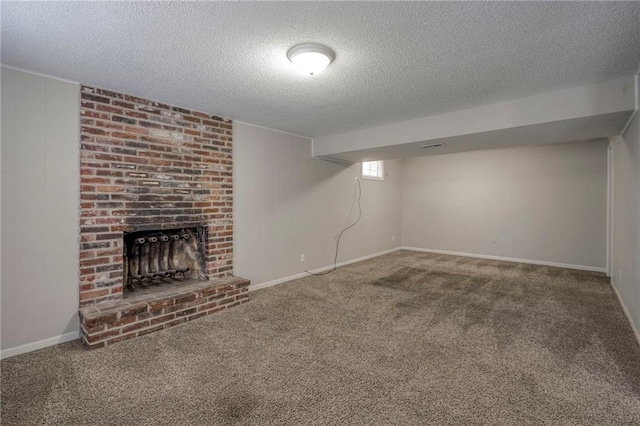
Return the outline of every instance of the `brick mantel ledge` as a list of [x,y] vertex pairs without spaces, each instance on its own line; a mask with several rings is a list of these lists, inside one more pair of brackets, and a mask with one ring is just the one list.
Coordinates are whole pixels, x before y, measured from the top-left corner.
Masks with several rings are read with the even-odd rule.
[[236,306],[249,300],[248,295],[249,280],[233,276],[199,282],[133,298],[87,306],[79,309],[80,329],[80,337],[83,344],[89,349],[99,348],[176,325]]

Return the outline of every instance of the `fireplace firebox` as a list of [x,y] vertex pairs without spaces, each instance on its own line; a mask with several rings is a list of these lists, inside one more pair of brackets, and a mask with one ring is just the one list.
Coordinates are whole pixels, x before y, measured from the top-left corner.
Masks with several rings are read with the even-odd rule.
[[131,232],[124,235],[125,254],[124,259],[124,288],[127,293],[151,286],[158,286],[166,283],[202,281],[208,281],[208,277],[204,274],[205,268],[206,227],[192,227],[176,229],[152,231]]

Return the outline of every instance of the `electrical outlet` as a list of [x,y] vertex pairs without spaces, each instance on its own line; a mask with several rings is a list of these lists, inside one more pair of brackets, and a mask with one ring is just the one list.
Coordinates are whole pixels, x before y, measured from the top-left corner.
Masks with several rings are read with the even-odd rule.
[[300,262],[305,262],[305,254],[303,253],[301,254],[300,255]]
[[395,243],[395,235],[392,235],[391,239],[393,243],[394,241]]
[[496,244],[498,240],[497,236],[492,236],[491,241],[492,244]]
[[618,270],[618,284],[621,284],[623,281],[623,272],[621,268],[619,269]]

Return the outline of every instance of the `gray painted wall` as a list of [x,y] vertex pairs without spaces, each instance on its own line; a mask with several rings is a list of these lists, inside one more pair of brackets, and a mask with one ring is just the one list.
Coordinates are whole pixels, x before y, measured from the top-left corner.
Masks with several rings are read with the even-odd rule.
[[[234,274],[250,279],[254,285],[301,273],[305,269],[313,269],[331,265],[334,257],[335,238],[344,225],[351,207],[355,188],[355,177],[360,175],[360,164],[348,166],[311,158],[311,139],[234,122]],[[384,181],[362,180],[362,219],[356,226],[345,233],[342,239],[338,261],[349,260],[400,246],[400,161],[385,161],[385,170],[388,175]],[[305,253],[306,262],[300,262],[300,253]],[[354,206],[352,218],[356,218],[357,210]]]
[[[404,162],[402,180],[402,218],[404,246],[488,255],[602,268],[606,267],[607,157],[607,141],[592,141],[579,143],[479,151],[409,159]],[[497,242],[491,243],[495,235]]]
[[640,115],[637,114],[621,138],[613,138],[613,232],[612,255],[612,281],[620,296],[635,326],[636,330],[640,329]]
[[12,70],[2,67],[2,171],[2,203],[1,338],[1,346],[3,350],[77,331],[78,287],[79,139],[79,85]]
[[[600,141],[587,143],[482,151],[384,162],[387,176],[383,182],[362,179],[362,221],[343,236],[339,261],[350,260],[403,245],[601,267],[605,267],[606,167],[606,144]],[[74,84],[2,68],[2,235],[1,310],[3,350],[77,331],[78,281],[79,87]],[[235,238],[235,273],[259,284],[332,264],[336,236],[344,225],[353,201],[356,176],[360,176],[360,165],[347,166],[311,158],[311,140],[238,122],[234,124]],[[640,275],[638,261],[640,144],[637,117],[623,138],[615,143],[615,213],[614,270],[623,269],[623,278],[617,285],[637,324],[640,319]],[[493,235],[499,237],[496,245],[489,242]],[[300,262],[300,253],[305,253],[306,262]]]

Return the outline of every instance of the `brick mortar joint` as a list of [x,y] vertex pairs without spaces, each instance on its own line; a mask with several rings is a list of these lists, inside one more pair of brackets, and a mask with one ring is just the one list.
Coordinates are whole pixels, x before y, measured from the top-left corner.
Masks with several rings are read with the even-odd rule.
[[[149,321],[150,325],[146,327],[133,329],[126,333],[118,333],[113,335],[109,335],[103,339],[93,342],[88,341],[89,335],[83,335],[81,332],[82,343],[90,349],[107,346],[109,342],[118,343],[122,337],[129,336],[138,336],[142,333],[147,334],[148,331],[159,331],[166,328],[166,325],[173,323],[172,326],[188,322],[199,318],[203,316],[220,312],[240,305],[249,301],[248,298],[237,299],[231,303],[223,305],[214,306],[202,311],[197,310],[191,314],[179,318],[176,316],[167,319],[166,321],[151,325],[151,319],[145,320],[139,322]],[[106,329],[105,333],[116,329]],[[133,323],[126,326],[132,326],[137,323]],[[171,313],[176,315],[176,312]]]
[[[138,202],[145,193],[154,194],[155,190],[137,193],[126,191],[140,181],[127,175],[126,170],[144,170],[148,173],[165,173],[172,177],[171,181],[183,181],[187,184],[184,190],[165,188],[158,193],[159,197],[179,196],[173,202],[190,202],[189,215],[197,215],[211,226],[218,221],[232,220],[233,140],[233,120],[200,111],[133,96],[124,93],[88,85],[81,85],[81,169],[92,171],[91,177],[102,179],[94,182],[84,175],[81,181],[81,212],[99,212],[95,214],[81,216],[81,236],[91,236],[82,242],[106,243],[119,249],[119,238],[99,239],[100,235],[107,233],[121,233],[130,228],[137,229],[140,221],[148,220],[162,222],[178,217],[178,212],[163,214],[151,213],[147,216],[113,214],[119,211],[153,210],[158,206],[127,206],[127,202]],[[110,263],[118,262],[117,253],[105,253],[88,247],[81,249],[81,294],[86,296],[80,302],[83,307],[90,306],[121,298],[122,277],[115,275],[122,267],[109,267]],[[208,241],[205,267],[210,275],[224,276],[232,271],[232,235],[221,241]],[[193,204],[213,196],[230,198],[219,203],[197,206]],[[185,172],[179,168],[189,167],[195,160],[203,174]],[[192,191],[199,187],[209,190],[199,200]],[[118,188],[116,194],[131,194],[127,197],[115,197],[108,187]],[[97,128],[103,135],[84,131]],[[107,202],[120,203],[117,207],[109,208]],[[162,182],[150,175],[144,179]],[[186,147],[186,152],[176,152],[180,147]],[[131,132],[131,139],[120,137]],[[88,147],[102,147],[94,151]],[[133,223],[128,217],[139,219]],[[232,232],[232,225],[224,228]],[[155,155],[143,156],[153,151]],[[144,145],[135,147],[135,142]]]
[[[167,103],[143,98],[131,95],[121,92],[100,87],[87,85],[81,85],[80,89],[81,99],[84,99],[83,95],[96,96],[113,100],[131,103],[138,105],[153,107],[182,114],[182,112],[174,110],[173,108],[177,108],[188,112],[187,114],[196,117],[203,118],[194,113],[198,113],[207,116],[207,118],[225,123],[234,123],[231,119],[204,112],[205,111],[196,110],[178,105],[171,105]],[[106,92],[122,96],[122,98],[112,96],[103,92]],[[148,102],[157,105],[150,105],[146,103]],[[137,102],[137,100],[145,101],[143,102]],[[89,88],[90,92],[86,90],[84,90]],[[112,105],[110,102],[108,105]]]

